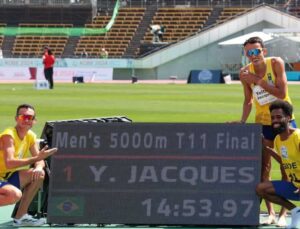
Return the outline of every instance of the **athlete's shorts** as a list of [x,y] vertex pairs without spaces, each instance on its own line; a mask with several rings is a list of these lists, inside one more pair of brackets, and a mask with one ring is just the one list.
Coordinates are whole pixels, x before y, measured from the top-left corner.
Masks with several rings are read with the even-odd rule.
[[[272,126],[268,125],[263,125],[263,135],[265,139],[273,141],[275,139],[276,135],[273,131]],[[295,120],[291,120],[290,122],[290,126],[294,128],[298,128],[297,127]]]
[[277,195],[289,200],[299,201],[300,199],[300,193],[295,193],[295,192],[298,188],[291,182],[281,180],[283,181],[271,181],[274,187],[275,191],[275,192]]
[[0,179],[0,188],[8,184],[10,184],[18,188],[19,189],[20,189],[20,185],[19,172],[17,171],[13,173],[7,180],[8,181],[1,181]]

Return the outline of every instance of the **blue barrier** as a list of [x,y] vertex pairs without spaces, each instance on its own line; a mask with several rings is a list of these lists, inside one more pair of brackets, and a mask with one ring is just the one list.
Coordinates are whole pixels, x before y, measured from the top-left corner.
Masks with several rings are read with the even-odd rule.
[[205,70],[191,70],[188,79],[188,83],[224,83],[222,76],[222,71],[220,70],[210,70],[205,69]]
[[298,71],[288,71],[290,72],[286,72],[287,76],[287,80],[290,81],[300,81],[300,72]]

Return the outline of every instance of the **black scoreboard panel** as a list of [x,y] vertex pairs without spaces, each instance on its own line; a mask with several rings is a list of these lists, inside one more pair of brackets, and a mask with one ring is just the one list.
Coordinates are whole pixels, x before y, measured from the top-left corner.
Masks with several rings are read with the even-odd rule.
[[254,124],[217,124],[181,123],[58,123],[54,125],[53,147],[58,147],[58,153],[52,157],[51,173],[48,210],[48,223],[92,223],[115,224],[148,224],[171,225],[259,225],[259,200],[255,193],[255,187],[260,182],[261,160],[261,126]]

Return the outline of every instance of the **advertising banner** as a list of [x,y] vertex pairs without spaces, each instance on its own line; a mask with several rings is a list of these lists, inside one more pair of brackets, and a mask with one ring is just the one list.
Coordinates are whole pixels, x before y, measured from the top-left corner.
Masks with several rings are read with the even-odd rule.
[[[54,68],[54,76],[53,74],[54,81],[72,82],[73,77],[83,77],[85,82],[103,81],[108,80],[113,80],[113,68],[76,68],[62,67]],[[41,67],[0,67],[0,81],[17,81],[38,80],[44,80],[44,69]]]

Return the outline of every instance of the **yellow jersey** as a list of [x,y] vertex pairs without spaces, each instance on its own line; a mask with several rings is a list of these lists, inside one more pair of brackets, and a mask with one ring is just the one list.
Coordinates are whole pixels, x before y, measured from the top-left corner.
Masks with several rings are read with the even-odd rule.
[[289,181],[293,182],[294,185],[298,188],[300,188],[300,129],[296,129],[289,137],[287,140],[283,141],[281,140],[279,135],[276,136],[274,140],[274,148],[275,150],[281,158],[282,160],[283,167],[288,177]]
[[[18,135],[17,131],[13,126],[12,128],[8,128],[3,131],[0,135],[0,138],[5,135],[8,135],[12,137],[14,141],[15,152],[14,155],[15,158],[27,158],[31,156],[31,154],[29,148],[35,144],[36,144],[36,137],[35,133],[30,130],[27,133],[25,137],[21,140]],[[0,180],[4,180],[5,175],[8,173],[24,169],[28,169],[29,167],[30,166],[25,166],[11,169],[7,169],[5,164],[4,157],[4,152],[1,148],[0,151]]]
[[[256,85],[252,84],[251,86],[253,94],[254,102],[256,108],[255,121],[257,123],[259,123],[263,125],[271,125],[271,117],[269,109],[269,104],[278,99],[258,85]],[[267,66],[265,74],[262,79],[262,80],[266,81],[269,85],[271,85],[275,86],[275,82],[276,80],[275,75],[272,68],[272,57],[268,57],[270,58],[266,58],[266,64]],[[255,74],[254,66],[251,62],[249,65],[249,72]],[[291,100],[287,90],[285,99],[284,100],[290,103],[291,105]],[[291,118],[294,119],[294,116]]]

